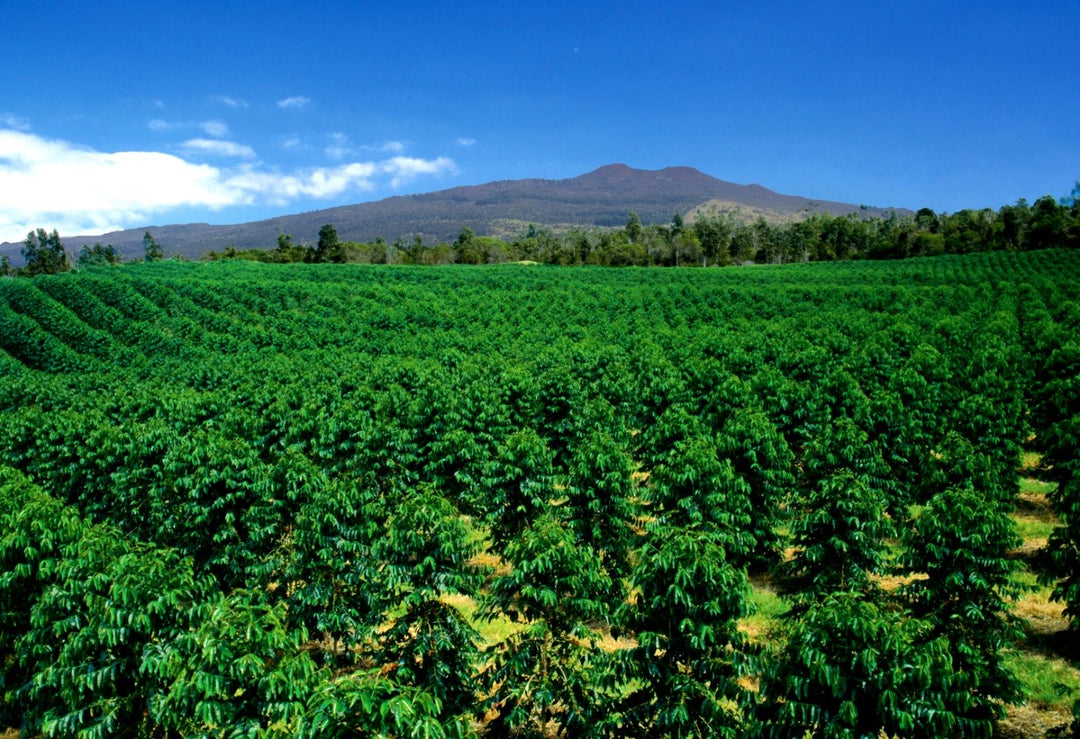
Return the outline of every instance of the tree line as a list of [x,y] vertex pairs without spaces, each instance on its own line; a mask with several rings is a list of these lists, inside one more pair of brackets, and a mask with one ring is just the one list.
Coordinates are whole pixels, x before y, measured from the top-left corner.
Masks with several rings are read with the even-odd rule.
[[[924,208],[911,216],[866,217],[858,212],[842,216],[816,213],[801,221],[770,223],[763,218],[746,223],[729,214],[696,217],[690,223],[677,213],[668,224],[643,224],[637,214],[630,211],[625,227],[610,229],[574,229],[560,233],[534,225],[509,240],[477,234],[466,226],[452,243],[425,244],[421,235],[388,242],[381,237],[369,242],[342,241],[332,223],[321,227],[316,245],[296,244],[290,234],[280,233],[274,249],[239,249],[235,247],[205,253],[203,260],[240,259],[276,263],[350,263],[427,265],[486,264],[529,261],[557,265],[633,266],[717,266],[922,257],[990,251],[1016,251],[1080,247],[1080,183],[1069,197],[1057,200],[1047,195],[1030,204],[1024,199],[999,209],[961,210],[948,215]],[[6,256],[0,259],[0,276],[52,274],[78,267],[118,264],[126,260],[113,245],[85,245],[74,260],[69,256],[56,231],[38,230],[27,235],[22,251],[27,266],[15,269]],[[165,259],[164,249],[147,230],[143,238],[144,262]]]
[[773,224],[763,219],[743,223],[730,214],[697,217],[689,223],[677,213],[669,224],[643,224],[637,214],[630,211],[626,226],[613,229],[574,229],[560,233],[534,225],[510,240],[478,235],[466,226],[452,243],[425,244],[419,235],[390,242],[380,238],[370,242],[341,241],[332,223],[322,226],[316,246],[297,246],[289,234],[280,233],[276,250],[230,248],[206,254],[205,259],[247,259],[266,262],[314,262],[437,265],[448,264],[488,264],[528,261],[559,265],[632,266],[718,266],[923,257],[991,251],[1024,251],[1040,249],[1080,247],[1080,201],[1073,197],[1058,201],[1047,195],[1030,204],[1023,200],[1000,209],[962,210],[952,214],[938,213],[925,208],[910,216],[865,217],[859,213],[844,215],[814,214],[804,220]]
[[[0,277],[27,276],[64,273],[74,268],[122,264],[125,260],[119,249],[110,244],[103,246],[100,242],[90,246],[84,245],[74,260],[62,242],[57,230],[49,232],[41,227],[28,233],[21,251],[26,265],[21,268],[14,267],[6,255],[0,256]],[[164,248],[147,229],[143,236],[143,262],[162,261],[166,256]]]

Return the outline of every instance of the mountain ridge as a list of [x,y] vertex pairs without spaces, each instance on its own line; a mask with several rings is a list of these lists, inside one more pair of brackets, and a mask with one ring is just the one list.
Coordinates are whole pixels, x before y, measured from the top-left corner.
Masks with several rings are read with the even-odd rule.
[[[656,170],[637,169],[622,163],[612,163],[569,179],[527,178],[466,185],[426,193],[394,196],[376,201],[346,205],[230,225],[196,223],[148,226],[96,235],[60,236],[71,252],[94,242],[112,244],[129,258],[141,256],[143,233],[148,229],[168,253],[193,258],[231,246],[238,248],[275,248],[278,233],[290,233],[295,243],[315,243],[320,226],[333,223],[342,241],[411,240],[418,235],[428,244],[452,241],[464,227],[478,234],[511,239],[531,224],[559,231],[575,228],[605,228],[625,225],[630,211],[636,212],[644,224],[669,222],[674,215],[697,215],[709,202],[726,204],[716,212],[777,221],[797,220],[815,213],[842,215],[859,212],[871,216],[911,213],[903,208],[875,208],[777,193],[759,184],[743,185],[721,180],[689,166],[674,166]],[[0,244],[0,252],[21,260],[20,244]]]

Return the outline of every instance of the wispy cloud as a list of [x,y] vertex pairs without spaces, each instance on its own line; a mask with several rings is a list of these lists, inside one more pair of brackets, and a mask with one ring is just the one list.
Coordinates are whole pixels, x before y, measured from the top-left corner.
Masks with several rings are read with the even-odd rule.
[[294,96],[286,98],[277,101],[277,107],[284,109],[299,109],[307,106],[312,102],[309,98],[302,96]]
[[388,141],[374,146],[373,150],[385,153],[391,153],[400,154],[404,152],[407,147],[405,142],[399,141]]
[[171,121],[159,118],[148,121],[147,125],[149,129],[158,132],[188,129],[200,129],[207,135],[220,138],[228,135],[229,127],[225,122],[218,120],[209,120],[200,122],[182,121]]
[[[92,234],[145,224],[151,217],[181,207],[222,208],[239,205],[266,204],[282,206],[303,198],[322,199],[389,186],[395,189],[421,176],[437,176],[457,172],[454,161],[446,157],[427,159],[399,156],[377,161],[357,161],[334,166],[282,172],[251,161],[227,168],[194,163],[172,154],[148,151],[101,152],[64,141],[46,139],[17,129],[0,129],[0,241],[21,241],[30,230],[40,227],[55,228],[63,234]],[[193,139],[184,144],[188,150],[224,156],[251,158],[248,147],[221,140]]]
[[330,142],[324,149],[324,153],[330,158],[336,160],[341,160],[351,155],[354,151],[354,147],[350,138],[344,133],[337,132],[330,134],[329,138]]
[[229,128],[227,124],[221,121],[215,120],[201,122],[199,126],[207,135],[219,138],[224,137],[228,135]]
[[251,147],[233,142],[217,139],[210,139],[196,138],[184,142],[183,147],[186,151],[225,157],[246,158],[255,158],[255,152]]
[[237,98],[225,95],[213,96],[213,100],[229,107],[245,109],[249,107],[249,105],[247,101],[241,98]]
[[465,147],[466,148],[474,146],[477,142],[475,138],[465,137],[461,137],[456,140],[456,144],[461,147]]
[[354,145],[349,136],[340,132],[329,134],[329,144],[324,148],[324,152],[330,159],[341,160],[356,154],[361,153],[403,154],[408,146],[404,141],[389,141],[358,146]]

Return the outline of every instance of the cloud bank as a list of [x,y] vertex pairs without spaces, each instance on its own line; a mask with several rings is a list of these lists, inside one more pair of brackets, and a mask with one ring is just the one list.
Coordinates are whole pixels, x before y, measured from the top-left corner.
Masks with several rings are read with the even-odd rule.
[[[57,230],[62,234],[94,234],[144,225],[152,217],[183,207],[199,207],[218,210],[232,206],[255,205],[283,206],[300,199],[325,199],[351,192],[368,192],[387,185],[395,188],[421,177],[456,172],[453,160],[444,156],[433,159],[397,156],[379,161],[354,162],[283,172],[252,160],[225,167],[191,162],[172,154],[150,151],[103,152],[13,129],[0,129],[0,241],[22,242],[28,232],[39,227]],[[214,139],[191,139],[184,144],[185,151],[231,158],[254,159],[254,151],[244,145]]]

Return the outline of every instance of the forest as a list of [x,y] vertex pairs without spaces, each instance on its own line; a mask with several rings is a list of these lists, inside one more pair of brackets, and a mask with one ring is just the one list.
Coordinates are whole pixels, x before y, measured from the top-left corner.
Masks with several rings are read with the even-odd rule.
[[[1015,728],[1018,715],[1039,716],[1043,732],[1068,732],[1080,686],[1080,248],[1045,248],[1032,214],[1014,246],[919,258],[826,261],[732,269],[609,269],[508,264],[482,268],[163,259],[151,235],[144,262],[0,280],[0,721],[26,737],[877,737],[986,737]],[[1055,205],[1059,235],[1075,227],[1075,206]],[[952,252],[951,227],[936,218],[933,242]],[[828,222],[857,230],[887,228],[846,218]],[[44,231],[31,236],[48,254],[59,240]]]

